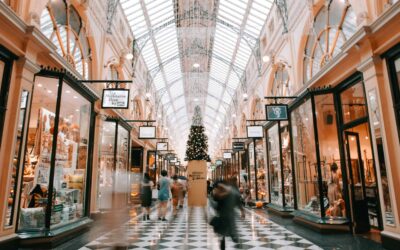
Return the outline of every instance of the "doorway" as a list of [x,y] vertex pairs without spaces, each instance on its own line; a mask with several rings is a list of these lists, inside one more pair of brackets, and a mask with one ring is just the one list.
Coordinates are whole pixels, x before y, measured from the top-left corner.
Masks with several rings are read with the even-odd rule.
[[349,219],[351,219],[351,229],[353,233],[364,233],[369,232],[373,229],[381,229],[382,226],[379,202],[377,182],[372,143],[370,133],[370,128],[368,115],[367,102],[365,97],[364,86],[361,77],[357,77],[345,85],[339,93],[338,97],[340,107],[339,118],[343,144],[342,149],[343,155],[342,163],[344,167],[342,170],[346,173],[347,179],[344,175],[343,182],[347,184],[349,207]]

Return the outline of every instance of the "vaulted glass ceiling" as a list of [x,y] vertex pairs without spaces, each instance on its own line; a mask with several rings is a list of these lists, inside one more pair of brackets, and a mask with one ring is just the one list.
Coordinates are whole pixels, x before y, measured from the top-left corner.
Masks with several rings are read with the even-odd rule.
[[181,138],[185,138],[180,146],[184,149],[194,107],[199,104],[202,109],[204,124],[211,143],[217,136],[218,132],[224,127],[224,121],[237,89],[245,83],[242,78],[251,55],[254,54],[260,33],[274,0],[121,0],[120,3],[135,36],[137,47],[147,66],[154,86],[170,125],[170,133],[174,133]]

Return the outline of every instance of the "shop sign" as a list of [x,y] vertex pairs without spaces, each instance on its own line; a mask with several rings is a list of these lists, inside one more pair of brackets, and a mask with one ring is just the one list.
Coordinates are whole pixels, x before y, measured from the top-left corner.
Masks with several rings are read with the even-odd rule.
[[175,166],[180,166],[180,161],[177,161],[175,164]]
[[253,125],[255,126],[247,126],[247,137],[250,138],[263,138],[263,126],[257,125]]
[[232,154],[229,152],[224,152],[223,154],[223,158],[226,159],[231,159],[232,158]]
[[112,109],[110,108],[117,109],[128,109],[129,107],[129,90],[127,89],[105,89],[103,90],[102,99],[102,108],[105,109]]
[[222,165],[222,160],[216,160],[216,165],[219,166],[217,165]]
[[175,157],[171,159],[170,162],[171,163],[176,163],[177,162],[177,158]]
[[243,142],[234,142],[233,141],[232,146],[233,151],[237,152],[240,151],[245,151],[245,143]]
[[155,139],[156,137],[156,127],[154,126],[140,126],[139,129],[139,139]]
[[158,142],[156,146],[157,151],[167,151],[168,149],[168,143],[166,142]]
[[284,121],[288,120],[288,106],[284,104],[268,104],[270,105],[265,105],[267,117],[268,122],[269,121]]

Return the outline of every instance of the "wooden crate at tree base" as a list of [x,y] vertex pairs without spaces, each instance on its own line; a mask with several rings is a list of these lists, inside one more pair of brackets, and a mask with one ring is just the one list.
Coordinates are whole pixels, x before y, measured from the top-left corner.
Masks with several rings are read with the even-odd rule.
[[188,206],[206,206],[207,202],[207,189],[206,185],[207,171],[207,165],[205,160],[192,160],[194,161],[189,161],[187,169],[188,173]]

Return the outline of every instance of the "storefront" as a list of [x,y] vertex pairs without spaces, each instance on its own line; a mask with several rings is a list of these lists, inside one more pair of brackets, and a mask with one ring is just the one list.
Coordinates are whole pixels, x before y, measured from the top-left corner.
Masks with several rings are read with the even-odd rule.
[[117,119],[108,119],[103,122],[100,133],[99,150],[99,157],[98,204],[98,208],[103,211],[106,210],[124,208],[127,204],[129,200],[130,188],[130,173],[129,158],[130,126],[127,124]]
[[[2,146],[2,141],[3,127],[5,122],[5,118],[7,109],[7,104],[13,63],[16,57],[4,47],[0,45],[0,149]],[[4,226],[9,226],[13,224],[12,220],[13,216],[14,207],[16,199],[15,199],[17,183],[17,167],[18,163],[15,161],[19,154],[19,150],[18,145],[20,145],[20,139],[17,143],[17,147],[16,152],[14,156],[13,169],[13,178],[10,179],[10,189],[8,193],[7,207],[6,209]],[[26,108],[21,106],[21,112],[22,114]],[[17,132],[21,132],[22,129],[23,128],[18,127],[20,130]],[[4,165],[0,167],[5,167]],[[24,114],[21,115],[24,116]]]
[[290,106],[290,116],[293,159],[296,188],[296,203],[297,209],[294,213],[296,220],[311,223],[321,226],[326,225],[327,230],[332,229],[344,230],[349,228],[357,233],[368,231],[372,228],[382,229],[382,224],[378,193],[376,173],[372,148],[368,112],[363,82],[361,74],[357,73],[332,89],[328,88],[322,90],[308,91]]
[[[294,184],[292,164],[292,157],[290,135],[290,127],[288,121],[280,121],[278,122],[274,122],[268,125],[266,132],[267,146],[268,172],[270,194],[268,207],[272,209],[272,211],[283,212],[291,212],[294,208]],[[283,215],[286,213],[280,213]]]
[[[17,231],[22,239],[32,238],[59,234],[65,230],[80,226],[88,222],[90,193],[91,159],[93,144],[94,119],[93,104],[97,97],[90,91],[78,83],[76,79],[63,71],[59,72],[43,70],[35,76],[33,91],[22,91],[17,141],[17,145],[21,145],[26,140],[25,149],[21,150],[20,146],[16,146],[15,163],[21,162],[22,170],[15,169],[15,173],[22,172],[21,184]],[[24,128],[24,119],[28,119],[27,128]]]

